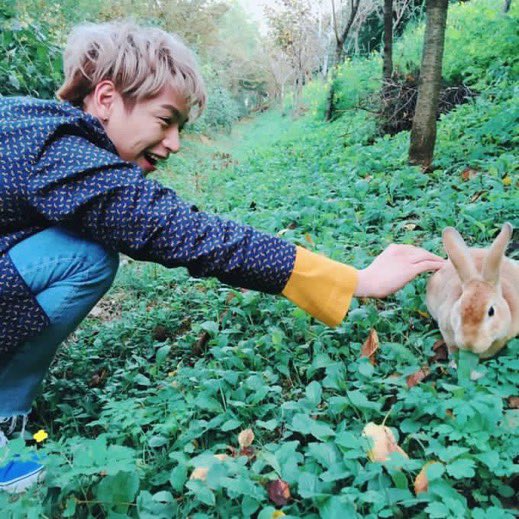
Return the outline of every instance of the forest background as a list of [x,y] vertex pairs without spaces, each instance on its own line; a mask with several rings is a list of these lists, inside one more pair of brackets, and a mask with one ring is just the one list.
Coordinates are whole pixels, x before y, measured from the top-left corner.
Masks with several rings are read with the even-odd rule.
[[[479,363],[473,355],[460,355],[457,371],[449,365],[436,326],[424,308],[425,278],[420,278],[386,301],[355,301],[345,322],[335,330],[327,329],[281,299],[231,289],[212,280],[191,280],[183,270],[169,270],[125,258],[113,289],[60,352],[31,416],[31,432],[42,427],[50,437],[39,447],[47,462],[47,481],[21,497],[0,496],[0,509],[11,517],[260,517],[439,517],[510,518],[515,515],[514,479],[517,475],[518,339],[494,359]],[[61,79],[61,49],[70,26],[85,20],[101,21],[131,15],[177,32],[197,51],[210,92],[207,113],[187,131],[182,150],[155,176],[203,209],[249,224],[358,267],[365,266],[388,242],[414,243],[442,255],[441,229],[454,224],[472,245],[488,245],[505,220],[518,227],[518,4],[497,0],[449,2],[434,162],[419,166],[409,165],[410,132],[417,96],[425,28],[425,2],[394,0],[391,12],[394,40],[390,75],[384,65],[384,2],[279,0],[265,12],[270,30],[262,33],[238,4],[225,1],[1,0],[0,5],[0,94],[52,97]],[[396,454],[387,462],[372,462],[362,431],[368,422],[388,424],[409,458]],[[428,491],[418,493],[412,482],[427,463]],[[255,433],[252,445],[237,440],[238,432],[249,429]],[[517,239],[508,254],[517,257]],[[10,448],[23,451],[21,440]],[[203,477],[191,477],[202,466]]]

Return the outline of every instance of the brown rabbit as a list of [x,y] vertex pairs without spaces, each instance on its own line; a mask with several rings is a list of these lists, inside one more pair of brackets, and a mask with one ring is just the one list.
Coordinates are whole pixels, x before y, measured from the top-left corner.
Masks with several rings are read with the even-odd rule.
[[490,357],[504,347],[508,341],[519,333],[519,263],[504,256],[513,229],[511,223],[505,223],[489,249],[468,248],[460,234],[453,228],[449,227],[443,230],[443,245],[449,257],[448,263],[430,277],[427,287],[426,304],[431,315],[438,323],[441,333],[451,353],[459,349],[469,350],[484,358]]

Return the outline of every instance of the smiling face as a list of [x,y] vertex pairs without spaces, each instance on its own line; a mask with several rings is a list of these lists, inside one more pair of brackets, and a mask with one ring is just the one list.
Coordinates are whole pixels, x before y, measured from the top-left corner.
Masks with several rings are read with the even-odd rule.
[[85,100],[85,111],[97,117],[101,122],[108,136],[113,143],[119,155],[123,160],[137,164],[146,172],[154,171],[157,161],[166,159],[170,153],[176,153],[180,147],[180,132],[188,117],[189,107],[184,97],[171,87],[166,87],[155,97],[138,101],[131,107],[124,104],[123,99],[110,81],[102,81],[96,88]]

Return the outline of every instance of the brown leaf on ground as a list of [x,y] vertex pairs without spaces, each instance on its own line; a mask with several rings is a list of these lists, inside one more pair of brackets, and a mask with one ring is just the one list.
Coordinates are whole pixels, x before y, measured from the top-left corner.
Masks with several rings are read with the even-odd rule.
[[289,486],[284,480],[278,479],[279,480],[270,481],[267,485],[267,489],[270,500],[279,506],[283,506],[287,504],[291,497]]
[[241,448],[243,449],[250,446],[253,442],[255,437],[253,432],[251,428],[243,430],[239,433],[238,438],[238,442]]
[[254,448],[254,447],[249,446],[249,447],[240,448],[236,448],[232,446],[227,446],[227,448],[229,452],[231,457],[236,458],[240,456],[244,456],[248,458],[251,462],[256,456],[256,452]]
[[[193,471],[190,476],[190,479],[194,480],[198,480],[205,481],[208,473],[209,469],[208,467],[196,467]],[[215,457],[215,458],[222,462],[229,458],[226,454],[217,454],[213,456]]]
[[398,452],[405,457],[408,458],[407,453],[398,445],[394,436],[390,428],[383,425],[377,425],[371,421],[364,427],[362,435],[370,439],[373,444],[372,448],[368,452],[368,456],[371,461],[383,462],[387,461],[391,453]]
[[312,245],[316,245],[315,244],[310,234],[309,233],[305,233],[304,237],[307,242]]
[[428,366],[425,366],[413,374],[407,377],[406,381],[407,383],[408,388],[414,387],[427,377],[430,373],[430,370]]
[[376,364],[376,352],[379,347],[379,342],[378,335],[375,329],[372,329],[368,337],[364,343],[361,349],[361,357],[364,357],[368,358],[371,364],[374,365]]
[[472,195],[470,199],[470,202],[473,203],[480,199],[482,195],[487,194],[487,191],[479,191]]
[[414,486],[415,494],[418,495],[419,493],[428,492],[428,480],[426,472],[427,468],[433,464],[437,463],[439,462],[432,461],[425,464],[416,478],[414,482]]
[[518,396],[508,397],[508,405],[510,409],[519,409],[519,398]]
[[240,449],[239,453],[241,456],[245,456],[251,460],[256,457],[255,450],[253,447],[245,447],[241,449]]
[[473,168],[467,167],[461,173],[461,177],[463,181],[467,181],[477,176],[479,172]]
[[448,360],[448,349],[446,344],[443,339],[439,339],[434,343],[433,348],[434,354],[432,358],[431,357],[431,362],[437,362],[441,361]]
[[93,375],[89,383],[89,387],[98,387],[100,386],[106,381],[108,374],[107,370],[103,368],[97,373]]
[[167,339],[171,337],[171,333],[170,332],[165,326],[161,325],[156,325],[152,332],[153,339],[158,342],[163,342],[167,340]]

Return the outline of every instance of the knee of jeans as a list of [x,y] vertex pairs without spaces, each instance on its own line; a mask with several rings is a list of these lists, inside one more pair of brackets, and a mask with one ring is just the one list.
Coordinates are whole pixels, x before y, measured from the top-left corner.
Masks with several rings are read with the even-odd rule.
[[89,247],[88,258],[91,263],[91,265],[89,269],[94,276],[98,284],[106,291],[112,284],[117,272],[119,265],[119,254],[115,252],[109,251],[99,244],[91,244]]

